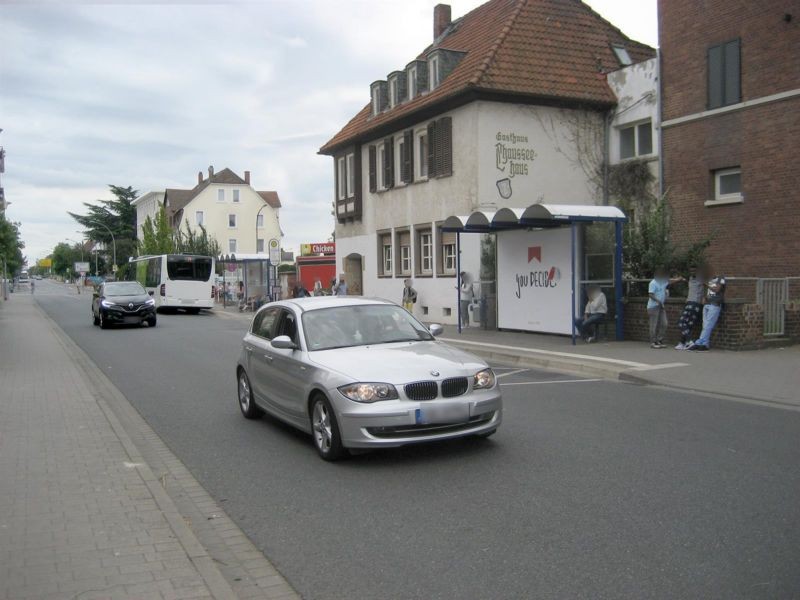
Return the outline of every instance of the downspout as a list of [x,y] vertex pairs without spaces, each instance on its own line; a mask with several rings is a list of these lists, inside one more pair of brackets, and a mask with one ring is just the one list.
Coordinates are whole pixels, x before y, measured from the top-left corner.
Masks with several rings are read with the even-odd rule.
[[614,110],[612,109],[607,112],[604,118],[604,136],[603,159],[603,168],[602,203],[605,207],[609,205],[609,167],[610,145],[610,133],[611,125],[614,115]]
[[665,193],[664,183],[663,140],[661,124],[663,116],[662,114],[663,108],[662,96],[663,92],[663,88],[661,76],[661,64],[662,56],[660,48],[657,51],[656,77],[658,86],[657,91],[657,109],[656,113],[657,123],[656,130],[658,138],[657,144],[658,150],[658,177],[659,199],[663,198]]

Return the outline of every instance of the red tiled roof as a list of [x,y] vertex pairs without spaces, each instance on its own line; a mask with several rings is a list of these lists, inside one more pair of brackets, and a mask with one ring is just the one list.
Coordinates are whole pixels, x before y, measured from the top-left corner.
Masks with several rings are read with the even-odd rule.
[[[362,138],[394,121],[471,91],[479,91],[547,100],[610,106],[617,102],[603,74],[621,67],[611,45],[623,45],[634,63],[655,57],[654,49],[644,44],[633,41],[579,0],[491,0],[454,22],[451,32],[438,41],[436,47],[467,53],[435,90],[372,117],[369,103],[341,130],[319,150],[325,154]],[[432,46],[419,55],[423,59]]]
[[281,202],[278,195],[276,191],[259,191],[257,192],[268,205],[276,209],[281,207]]

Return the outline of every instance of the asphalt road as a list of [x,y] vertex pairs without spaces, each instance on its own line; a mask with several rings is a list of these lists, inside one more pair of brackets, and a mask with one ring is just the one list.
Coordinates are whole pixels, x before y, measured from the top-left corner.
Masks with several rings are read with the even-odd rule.
[[503,370],[505,423],[491,440],[467,440],[371,453],[332,465],[319,460],[309,438],[267,418],[253,422],[241,418],[236,402],[234,368],[246,322],[231,316],[160,315],[158,327],[103,331],[91,325],[88,295],[67,295],[59,285],[37,281],[37,301],[113,381],[187,467],[303,596],[310,599],[454,598],[800,598],[800,413],[615,382],[589,381],[535,371]]

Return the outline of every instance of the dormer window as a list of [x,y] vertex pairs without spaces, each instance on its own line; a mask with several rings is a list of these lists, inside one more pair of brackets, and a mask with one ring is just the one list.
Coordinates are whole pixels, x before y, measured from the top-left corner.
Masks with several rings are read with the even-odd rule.
[[381,110],[380,87],[374,86],[372,90],[372,114],[375,115],[380,114]]
[[438,87],[440,83],[440,71],[439,67],[440,63],[438,56],[433,56],[428,60],[429,66],[429,90],[432,91]]
[[397,78],[393,78],[389,80],[389,107],[391,108],[398,104],[398,82]]
[[418,93],[417,84],[417,78],[418,70],[416,65],[409,68],[407,72],[408,90],[408,101],[416,97]]

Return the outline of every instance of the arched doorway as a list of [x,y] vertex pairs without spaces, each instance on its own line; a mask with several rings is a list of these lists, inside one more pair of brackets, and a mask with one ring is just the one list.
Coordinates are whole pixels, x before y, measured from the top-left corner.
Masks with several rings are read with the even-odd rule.
[[363,263],[364,257],[356,252],[347,256],[344,262],[345,276],[348,288],[348,295],[363,295]]

